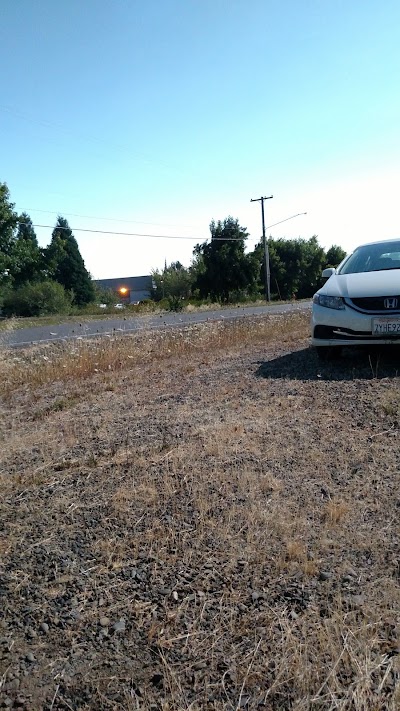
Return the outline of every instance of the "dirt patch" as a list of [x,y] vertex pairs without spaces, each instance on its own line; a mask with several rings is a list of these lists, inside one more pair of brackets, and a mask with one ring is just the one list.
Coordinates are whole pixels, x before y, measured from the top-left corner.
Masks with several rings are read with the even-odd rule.
[[[17,354],[20,362],[7,363],[9,379],[1,410],[1,521],[0,536],[2,616],[0,631],[0,704],[25,710],[142,709],[324,709],[378,710],[399,708],[399,468],[400,391],[396,356],[349,354],[337,366],[321,366],[308,346],[306,321],[302,315],[286,344],[279,343],[272,330],[262,346],[259,326],[242,338],[236,324],[233,337],[210,341],[204,328],[200,347],[196,332],[151,351],[139,362],[121,358],[114,372],[103,352],[100,367],[87,367],[73,379],[70,354],[65,376],[51,377],[45,358],[56,359],[48,350]],[[28,384],[16,368],[32,373],[32,358],[47,375]]]

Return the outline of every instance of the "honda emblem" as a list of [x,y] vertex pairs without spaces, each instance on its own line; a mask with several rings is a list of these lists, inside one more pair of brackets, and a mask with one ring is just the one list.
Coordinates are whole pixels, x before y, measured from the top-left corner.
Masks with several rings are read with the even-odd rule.
[[384,307],[387,309],[396,309],[398,305],[398,299],[395,297],[391,297],[389,298],[385,298],[384,301]]

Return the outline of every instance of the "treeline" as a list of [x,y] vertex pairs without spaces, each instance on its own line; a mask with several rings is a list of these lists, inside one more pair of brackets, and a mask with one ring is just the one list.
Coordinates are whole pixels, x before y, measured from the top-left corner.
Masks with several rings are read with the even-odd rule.
[[[49,245],[43,248],[39,246],[32,221],[27,213],[17,214],[6,183],[0,183],[0,308],[5,315],[32,316],[53,313],[65,313],[100,302],[112,305],[116,299],[116,294],[99,289],[86,268],[76,241],[66,219],[58,216]],[[161,270],[153,270],[153,301],[167,300],[170,309],[181,309],[186,300],[228,302],[249,301],[264,297],[264,253],[262,243],[257,244],[253,251],[246,251],[247,232],[236,219],[229,217],[222,221],[212,221],[210,226],[211,240],[195,246],[191,266],[186,268],[177,261]],[[346,255],[339,246],[333,246],[326,252],[319,244],[316,236],[307,239],[285,240],[268,238],[272,298],[282,300],[311,297],[321,284],[321,272],[327,266],[336,266]]]
[[[211,241],[195,246],[192,264],[188,269],[176,261],[162,270],[154,270],[153,275],[154,291],[153,296],[157,301],[167,297],[171,304],[177,307],[179,302],[186,299],[195,298],[200,300],[209,299],[222,302],[237,302],[264,297],[264,250],[261,240],[251,252],[244,251],[248,234],[235,218],[229,217],[222,221],[210,222]],[[327,252],[319,245],[317,237],[313,236],[309,239],[268,239],[268,244],[270,263],[270,277],[272,298],[282,300],[311,297],[320,286],[322,270],[328,266],[337,266],[346,255],[343,249],[334,244]]]
[[95,301],[95,286],[81,256],[78,246],[66,219],[59,215],[53,231],[50,243],[46,248],[39,247],[32,221],[27,213],[18,214],[15,210],[15,206],[10,200],[10,194],[6,183],[0,183],[0,306],[6,315],[32,316],[48,313],[67,313],[73,306],[80,307]]

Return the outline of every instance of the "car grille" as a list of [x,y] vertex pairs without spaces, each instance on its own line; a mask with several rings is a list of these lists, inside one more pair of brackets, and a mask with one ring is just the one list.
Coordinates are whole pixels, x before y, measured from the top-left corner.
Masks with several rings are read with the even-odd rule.
[[[348,304],[355,307],[357,309],[366,312],[382,312],[386,314],[396,313],[400,312],[400,295],[395,296],[384,296],[374,297],[354,298],[349,300]],[[397,298],[397,308],[389,308],[385,307],[385,301],[388,299],[392,300]]]

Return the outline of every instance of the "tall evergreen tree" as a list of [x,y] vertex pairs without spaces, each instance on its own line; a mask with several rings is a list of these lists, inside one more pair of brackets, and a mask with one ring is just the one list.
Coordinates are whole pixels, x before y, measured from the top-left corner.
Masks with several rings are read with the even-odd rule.
[[15,262],[13,278],[14,284],[17,287],[28,282],[35,282],[44,279],[44,273],[43,254],[39,247],[37,237],[31,219],[27,213],[22,213],[19,218],[14,251],[15,255]]
[[29,243],[38,249],[38,242],[31,218],[25,211],[19,216],[18,221],[17,240],[24,240]]
[[55,228],[54,228],[51,241],[45,252],[45,260],[49,276],[53,279],[61,284],[68,290],[72,290],[74,297],[74,302],[78,305],[84,305],[94,300],[95,294],[93,284],[89,272],[87,271],[76,240],[66,219],[59,215]]
[[14,208],[14,204],[10,201],[10,193],[6,183],[0,183],[0,285],[11,278],[14,266],[14,256],[16,236],[16,230],[18,218]]

